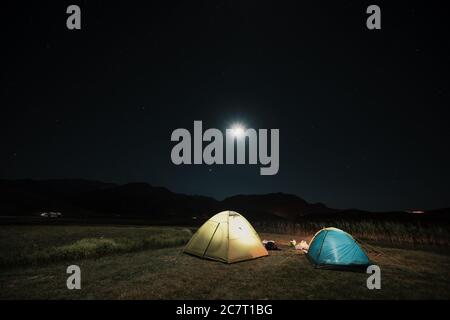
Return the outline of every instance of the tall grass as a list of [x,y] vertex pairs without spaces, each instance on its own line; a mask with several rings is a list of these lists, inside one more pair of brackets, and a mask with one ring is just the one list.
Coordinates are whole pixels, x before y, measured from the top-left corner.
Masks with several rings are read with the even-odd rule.
[[[21,265],[36,265],[68,260],[76,260],[99,257],[118,253],[122,253],[179,246],[185,244],[192,235],[190,230],[183,228],[156,227],[140,228],[132,227],[124,228],[104,227],[86,228],[86,232],[81,232],[75,227],[62,227],[58,226],[53,229],[47,227],[35,226],[32,230],[20,228],[24,232],[19,239],[14,232],[3,235],[0,239],[0,267],[5,267]],[[46,238],[46,242],[40,241],[32,241],[36,237]],[[97,237],[92,236],[97,233]],[[71,234],[74,230],[78,231]]]
[[416,223],[407,223],[369,220],[363,221],[349,221],[339,220],[331,221],[329,220],[325,221],[306,221],[297,223],[285,222],[265,222],[255,223],[256,229],[261,232],[276,233],[295,235],[312,235],[324,227],[335,227],[343,230],[351,234],[358,239],[382,243],[399,244],[424,245],[450,246],[450,229],[448,225],[426,224]]

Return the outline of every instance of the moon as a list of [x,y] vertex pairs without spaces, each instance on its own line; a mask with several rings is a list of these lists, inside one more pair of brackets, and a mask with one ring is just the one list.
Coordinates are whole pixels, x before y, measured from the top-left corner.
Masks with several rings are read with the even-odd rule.
[[236,137],[238,138],[243,136],[245,131],[244,127],[240,124],[236,124],[234,125],[233,125],[231,129],[232,129],[232,134]]

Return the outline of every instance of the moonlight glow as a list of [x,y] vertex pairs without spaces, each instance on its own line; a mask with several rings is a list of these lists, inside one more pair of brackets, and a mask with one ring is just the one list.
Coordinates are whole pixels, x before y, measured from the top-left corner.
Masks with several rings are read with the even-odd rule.
[[237,137],[238,138],[243,136],[245,131],[244,127],[240,124],[236,124],[231,127],[233,136]]

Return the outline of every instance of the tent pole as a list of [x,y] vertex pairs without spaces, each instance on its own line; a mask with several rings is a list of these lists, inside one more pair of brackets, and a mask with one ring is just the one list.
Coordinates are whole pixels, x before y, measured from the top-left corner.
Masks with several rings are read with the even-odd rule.
[[209,247],[212,240],[213,239],[216,232],[220,224],[221,223],[218,223],[214,231],[214,232],[211,237],[210,241],[209,241],[207,246],[203,254],[203,258],[204,257]]

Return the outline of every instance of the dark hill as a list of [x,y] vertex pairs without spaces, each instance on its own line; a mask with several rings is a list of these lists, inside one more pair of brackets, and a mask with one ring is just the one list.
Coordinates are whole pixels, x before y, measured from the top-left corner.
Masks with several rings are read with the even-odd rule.
[[244,212],[251,212],[254,214],[261,216],[267,216],[269,215],[284,219],[294,220],[302,216],[313,214],[325,214],[337,212],[339,210],[328,208],[324,205],[319,203],[315,204],[310,204],[303,199],[295,195],[282,193],[270,193],[272,194],[254,195],[238,195],[227,198],[220,203],[224,208]]
[[73,207],[72,201],[74,196],[81,193],[92,192],[103,189],[115,187],[115,184],[81,179],[36,180],[23,179],[25,180],[0,180],[0,215],[28,215],[47,210],[57,210],[62,208],[70,212],[78,210]]
[[309,203],[296,195],[281,193],[275,193],[259,195],[237,195],[218,201],[209,197],[175,193],[165,188],[155,186],[145,183],[131,183],[123,185],[78,179],[64,179],[60,180],[0,180],[0,216],[35,216],[44,211],[61,211],[65,217],[82,217],[87,219],[96,217],[123,218],[139,218],[147,220],[172,222],[177,221],[181,223],[194,220],[203,220],[215,213],[224,210],[235,210],[243,213],[252,221],[275,220],[288,220],[292,221],[318,218],[332,220],[337,218],[352,219],[381,219],[390,218],[409,219],[416,217],[423,220],[447,220],[449,213],[449,209],[440,209],[426,212],[420,215],[404,212],[390,212],[376,213],[363,211],[355,209],[343,210],[329,208],[320,203]]
[[155,220],[205,218],[216,212],[227,209],[245,212],[249,218],[262,220],[279,219],[293,219],[299,216],[317,213],[328,213],[337,211],[320,204],[310,204],[296,195],[278,193],[263,195],[239,195],[220,201],[208,197],[175,193],[163,187],[152,186],[146,183],[132,183],[121,185],[85,180],[68,180],[0,180],[0,215],[36,215],[44,211],[61,211],[66,216],[97,217],[141,217]]

